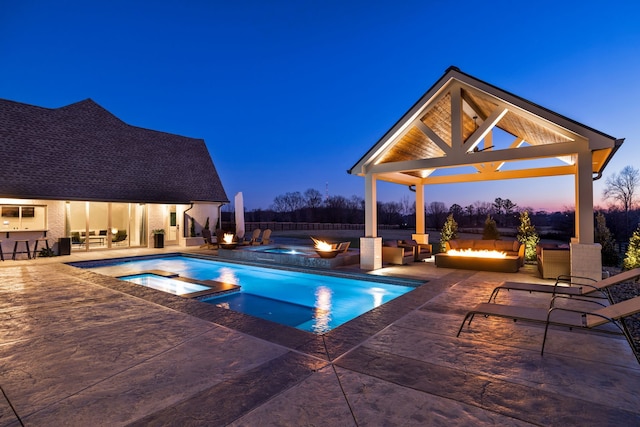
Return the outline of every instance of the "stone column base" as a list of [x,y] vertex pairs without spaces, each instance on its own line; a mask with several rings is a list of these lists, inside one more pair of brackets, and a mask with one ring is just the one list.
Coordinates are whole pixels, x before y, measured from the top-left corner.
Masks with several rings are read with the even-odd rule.
[[593,244],[581,244],[572,240],[570,246],[571,256],[571,275],[577,276],[588,277],[598,281],[602,279],[602,269],[601,246],[599,243]]
[[360,237],[360,268],[366,270],[373,270],[382,268],[382,238],[378,237]]

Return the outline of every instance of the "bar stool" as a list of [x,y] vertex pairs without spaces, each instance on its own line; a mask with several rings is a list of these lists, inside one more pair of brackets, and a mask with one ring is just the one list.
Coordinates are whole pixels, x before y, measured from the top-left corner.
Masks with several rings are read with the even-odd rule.
[[0,258],[3,262],[4,261],[4,257],[2,247],[2,240],[0,240]]
[[36,239],[33,250],[33,258],[36,259],[37,257],[37,251],[39,242],[44,242],[45,246],[47,250],[51,250],[50,249],[47,237],[44,237]]
[[[31,259],[31,253],[29,247],[29,240],[16,240],[15,239],[12,259],[14,260],[16,259],[16,255],[22,253],[26,253],[29,259]],[[26,247],[26,251],[18,251],[18,247],[19,243],[24,243]]]

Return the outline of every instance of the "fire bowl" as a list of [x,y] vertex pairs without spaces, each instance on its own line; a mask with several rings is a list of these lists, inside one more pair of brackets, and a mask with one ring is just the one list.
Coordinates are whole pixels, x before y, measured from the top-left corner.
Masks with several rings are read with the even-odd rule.
[[237,245],[237,243],[221,243],[220,246],[224,249],[235,249]]
[[337,256],[339,252],[340,251],[335,250],[327,251],[316,250],[316,253],[322,258],[333,258]]

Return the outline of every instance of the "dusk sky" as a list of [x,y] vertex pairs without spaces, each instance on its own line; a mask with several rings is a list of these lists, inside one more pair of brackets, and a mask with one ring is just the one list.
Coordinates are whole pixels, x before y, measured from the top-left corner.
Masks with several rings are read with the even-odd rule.
[[[205,139],[230,201],[242,190],[246,209],[268,208],[277,195],[313,188],[334,195],[364,197],[364,179],[345,172],[453,65],[473,76],[625,142],[594,187],[595,203],[599,204],[606,177],[640,160],[640,24],[640,2],[634,1],[393,1],[134,1],[59,1],[0,0],[0,97],[53,109],[90,98],[130,125]],[[466,205],[501,197],[510,199],[519,206],[550,210],[574,206],[574,177],[562,177],[472,184],[454,184],[426,187],[425,200]],[[404,185],[379,185],[379,201],[396,201],[412,195]],[[50,159],[54,161],[73,161],[73,153],[66,159]]]

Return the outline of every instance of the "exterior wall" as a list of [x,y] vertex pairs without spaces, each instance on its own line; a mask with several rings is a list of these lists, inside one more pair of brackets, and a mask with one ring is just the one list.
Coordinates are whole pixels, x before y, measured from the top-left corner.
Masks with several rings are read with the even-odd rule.
[[[57,243],[59,238],[65,236],[65,201],[51,201],[27,199],[3,199],[1,204],[32,205],[46,206],[47,213],[46,226],[46,236],[49,240],[49,246],[57,252]],[[7,260],[7,253],[10,257],[13,251],[14,244],[16,240],[29,240],[30,249],[33,250],[36,239],[44,237],[44,230],[38,230],[30,231],[26,230],[14,231],[7,229],[0,228],[0,238],[3,252]],[[40,245],[39,249],[44,246]]]
[[[180,246],[192,246],[204,244],[204,239],[201,237],[202,231],[206,223],[207,218],[209,218],[209,227],[212,232],[217,228],[219,213],[219,207],[222,204],[214,203],[194,203],[192,207],[189,205],[179,205],[176,210],[178,217],[178,223],[180,224],[179,243]],[[195,226],[196,238],[190,237],[191,218],[195,219]]]
[[148,226],[148,234],[147,245],[149,248],[153,248],[154,242],[152,231],[155,229],[166,229],[166,220],[168,213],[167,206],[160,204],[147,204]]
[[[178,241],[180,246],[199,245],[203,243],[201,232],[208,216],[211,231],[215,230],[218,223],[220,204],[208,203],[194,204],[193,208],[188,211],[187,215],[195,219],[197,239],[184,238],[184,228],[188,236],[190,223],[183,224],[184,213],[191,205],[180,205],[176,206],[177,222],[180,226]],[[66,236],[65,224],[66,220],[66,201],[54,201],[23,199],[2,199],[0,204],[31,205],[46,206],[47,211],[46,224],[47,237],[51,248],[58,253],[58,239]],[[0,239],[5,259],[12,254],[15,240],[28,240],[32,251],[36,240],[44,236],[44,230],[24,230],[16,231],[8,229],[2,229],[0,224]],[[168,218],[168,205],[158,204],[147,204],[148,226],[149,233],[147,246],[153,248],[153,242],[152,229],[166,229]]]

